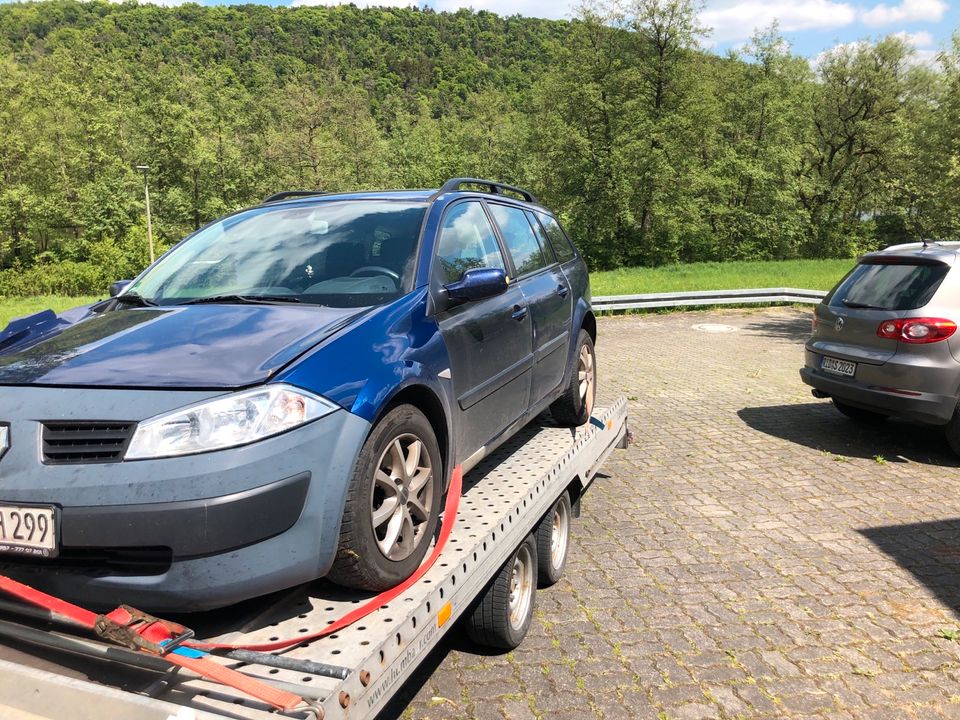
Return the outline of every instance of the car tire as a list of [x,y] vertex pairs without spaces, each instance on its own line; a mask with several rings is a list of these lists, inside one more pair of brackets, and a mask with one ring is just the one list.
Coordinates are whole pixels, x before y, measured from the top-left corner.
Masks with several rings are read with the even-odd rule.
[[887,420],[889,416],[878,412],[872,411],[849,405],[832,397],[832,401],[836,409],[845,416],[857,422],[864,424],[878,424]]
[[580,329],[576,349],[572,361],[572,367],[568,370],[570,380],[564,392],[550,407],[551,414],[558,423],[568,426],[580,426],[588,421],[593,410],[596,396],[597,375],[595,349],[592,338],[586,330]]
[[392,408],[372,429],[357,458],[345,504],[336,557],[326,578],[345,587],[378,592],[395,586],[410,576],[417,569],[431,544],[440,513],[443,481],[442,461],[435,434],[427,418],[415,407],[404,404]]
[[572,511],[569,494],[565,491],[541,520],[535,531],[538,565],[538,587],[543,588],[552,586],[560,580],[566,567],[572,521]]
[[533,535],[528,535],[511,556],[485,591],[471,612],[465,619],[465,629],[469,638],[475,643],[486,647],[509,650],[516,648],[521,643],[528,631],[533,618],[537,581],[537,545]]

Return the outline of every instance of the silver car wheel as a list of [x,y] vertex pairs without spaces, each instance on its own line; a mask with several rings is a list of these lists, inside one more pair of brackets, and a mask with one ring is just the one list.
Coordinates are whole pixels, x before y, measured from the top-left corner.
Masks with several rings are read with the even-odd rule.
[[378,461],[374,475],[374,486],[371,495],[371,517],[377,545],[385,557],[393,561],[400,561],[410,556],[423,541],[434,501],[434,474],[429,454],[425,450],[423,441],[415,435],[407,433],[398,436],[389,443]]
[[555,507],[552,520],[552,526],[550,544],[550,564],[556,570],[562,568],[564,564],[569,543],[570,518],[568,505],[562,502],[558,502]]
[[509,622],[515,630],[521,629],[526,622],[531,609],[535,583],[535,573],[534,562],[529,543],[521,545],[515,556],[512,571],[508,601]]
[[596,378],[595,361],[593,353],[588,345],[582,345],[579,355],[578,362],[578,372],[579,392],[581,400],[584,404],[588,414],[592,414],[594,402]]

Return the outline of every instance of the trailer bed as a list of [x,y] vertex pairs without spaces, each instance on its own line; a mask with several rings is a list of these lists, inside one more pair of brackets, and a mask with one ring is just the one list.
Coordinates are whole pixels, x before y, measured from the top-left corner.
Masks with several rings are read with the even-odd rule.
[[[292,717],[349,718],[374,717],[481,592],[567,487],[575,499],[588,487],[606,456],[627,437],[626,401],[622,397],[607,408],[598,408],[587,425],[574,429],[533,422],[464,477],[463,493],[452,534],[437,562],[423,578],[401,596],[344,630],[284,652],[283,656],[343,667],[343,680],[218,658],[221,662],[309,699],[313,706],[284,715]],[[35,718],[181,720],[189,718],[277,718],[279,713],[222,685],[200,679],[187,672],[173,673],[165,661],[129,651],[26,616],[4,601],[0,607],[0,718]],[[370,597],[320,581],[273,596],[182,620],[205,641],[250,645],[315,633]]]

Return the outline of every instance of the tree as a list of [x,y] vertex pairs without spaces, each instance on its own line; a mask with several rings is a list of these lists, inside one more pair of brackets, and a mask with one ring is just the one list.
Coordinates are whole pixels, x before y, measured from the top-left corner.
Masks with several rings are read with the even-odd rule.
[[908,65],[909,50],[902,40],[891,36],[874,45],[860,43],[839,47],[820,59],[817,73],[819,82],[809,88],[812,123],[805,140],[799,175],[801,182],[798,197],[808,216],[807,237],[801,251],[808,256],[849,256],[868,243],[863,218],[880,210],[883,202],[884,178],[889,171],[893,148],[897,142],[898,122]]
[[714,259],[786,258],[797,255],[805,227],[804,216],[797,200],[796,174],[801,162],[801,141],[808,120],[805,89],[811,86],[812,76],[808,63],[791,55],[789,47],[774,25],[756,33],[743,51],[749,61],[744,63],[736,53],[710,67],[711,95],[718,98],[717,115],[704,131],[707,179],[705,211],[715,240]]

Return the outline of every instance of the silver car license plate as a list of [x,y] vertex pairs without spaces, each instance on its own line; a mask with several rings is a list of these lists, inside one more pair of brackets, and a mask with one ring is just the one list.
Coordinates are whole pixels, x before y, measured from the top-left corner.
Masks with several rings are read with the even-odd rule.
[[821,368],[824,372],[847,377],[854,377],[856,370],[856,363],[839,359],[828,357],[823,357],[821,363]]
[[56,512],[53,506],[38,507],[34,506],[0,505],[0,552],[52,557],[57,554]]

